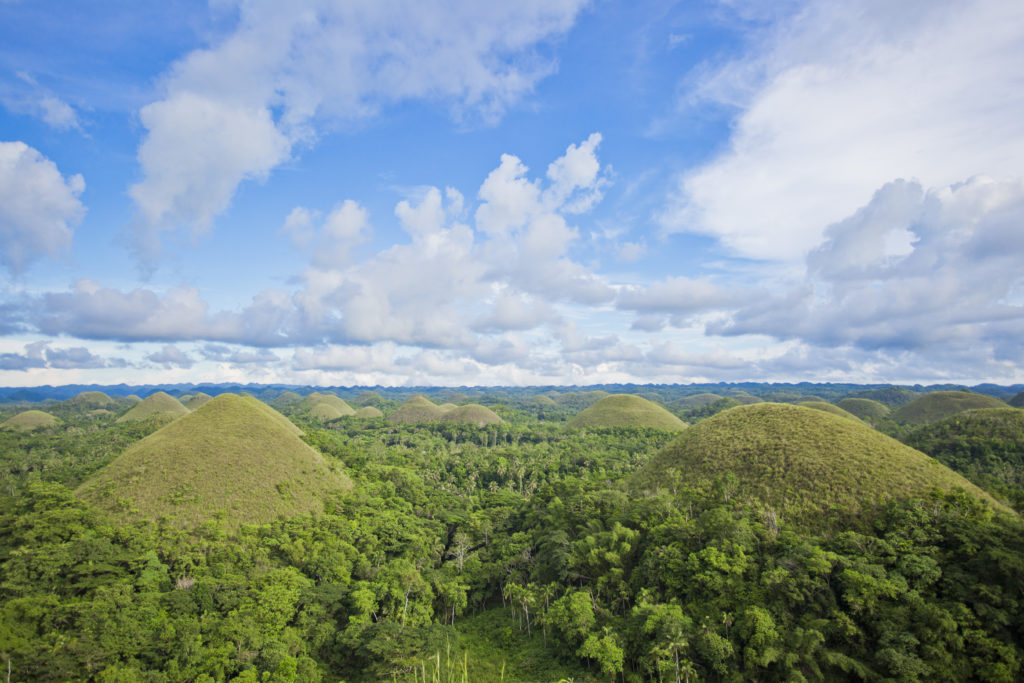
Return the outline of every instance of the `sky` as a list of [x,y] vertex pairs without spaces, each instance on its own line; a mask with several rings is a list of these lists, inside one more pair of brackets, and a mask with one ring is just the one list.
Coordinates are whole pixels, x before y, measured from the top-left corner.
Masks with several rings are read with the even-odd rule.
[[161,3],[0,0],[0,386],[87,383],[253,382],[322,385],[461,386],[790,381],[881,383],[1024,383],[1024,3],[1001,0],[772,0],[521,0],[512,4],[451,0],[170,0]]

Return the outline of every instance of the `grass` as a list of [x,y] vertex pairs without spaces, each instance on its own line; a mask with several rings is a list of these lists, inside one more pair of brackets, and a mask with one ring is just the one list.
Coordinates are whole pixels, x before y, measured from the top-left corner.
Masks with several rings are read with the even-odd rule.
[[189,410],[193,411],[208,402],[212,397],[204,392],[200,392],[190,397],[187,401],[183,400],[181,401]]
[[939,391],[922,395],[894,412],[891,417],[896,423],[920,425],[929,424],[968,410],[992,408],[1006,408],[1007,404],[996,398],[988,395],[959,391]]
[[902,406],[920,397],[921,394],[903,387],[882,387],[884,388],[869,389],[853,392],[846,397],[851,398],[861,398],[874,400],[894,409]]
[[48,413],[38,410],[27,410],[13,416],[0,424],[0,428],[21,431],[28,431],[57,425],[61,423],[60,419]]
[[581,412],[567,423],[569,427],[647,427],[668,430],[681,430],[687,427],[684,422],[664,408],[639,396],[624,394],[607,395]]
[[320,418],[323,419],[336,419],[336,417],[355,415],[355,411],[349,404],[339,397],[333,394],[326,394],[315,392],[310,394],[298,404],[298,408],[312,412],[318,405],[326,405],[332,407],[339,414],[334,418]]
[[472,424],[480,426],[501,423],[502,418],[488,408],[478,404],[470,404],[463,406],[457,406],[453,404],[436,405],[425,397],[418,395],[407,401],[387,417],[388,421],[397,424],[413,424],[427,422],[449,422],[461,424]]
[[310,417],[322,421],[328,421],[337,419],[343,417],[343,413],[333,404],[326,402],[319,402],[312,406],[309,411]]
[[633,479],[633,485],[640,490],[718,489],[724,500],[744,500],[805,527],[826,528],[835,517],[843,521],[873,511],[891,499],[925,495],[936,487],[947,491],[959,486],[998,509],[1006,509],[980,489],[928,456],[880,433],[865,423],[798,406],[766,403],[732,408],[689,428],[654,457]]
[[725,397],[712,393],[702,393],[684,397],[677,400],[672,403],[672,407],[677,407],[681,409],[687,409],[706,406],[720,400]]
[[65,402],[68,406],[82,409],[99,408],[106,408],[115,404],[114,399],[102,392],[96,391],[86,391],[78,394]]
[[892,410],[885,404],[875,400],[866,398],[851,398],[847,397],[837,402],[837,406],[859,418],[870,423],[875,423],[888,417]]
[[232,529],[247,523],[265,523],[277,518],[320,511],[324,492],[352,486],[348,477],[300,439],[301,430],[276,411],[252,397],[224,394],[136,443],[75,490],[77,496],[127,519],[141,518],[158,520],[166,515],[175,526],[191,528],[213,518],[220,518],[225,526]]
[[839,416],[860,421],[860,418],[846,410],[836,405],[822,401],[810,401],[797,404],[803,407],[809,408],[822,411]]
[[157,420],[173,420],[191,412],[175,398],[162,391],[153,394],[134,406],[116,421],[120,423],[132,421]]
[[362,419],[371,419],[383,417],[383,412],[373,406],[365,406],[356,410],[354,417]]

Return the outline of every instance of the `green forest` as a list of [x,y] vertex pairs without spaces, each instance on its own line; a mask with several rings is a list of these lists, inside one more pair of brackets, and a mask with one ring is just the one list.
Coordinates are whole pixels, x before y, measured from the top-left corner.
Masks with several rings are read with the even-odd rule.
[[14,681],[191,682],[392,681],[1016,681],[1024,678],[1024,441],[1024,412],[1017,389],[752,385],[397,391],[332,388],[138,388],[139,396],[87,391],[68,398],[10,397],[0,408],[0,674]]

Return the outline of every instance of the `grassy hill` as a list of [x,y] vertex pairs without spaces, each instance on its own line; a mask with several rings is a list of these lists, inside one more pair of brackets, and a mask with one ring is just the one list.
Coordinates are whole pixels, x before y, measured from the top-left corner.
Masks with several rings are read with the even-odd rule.
[[1008,405],[1017,408],[1024,408],[1024,392],[1019,392],[1007,401]]
[[309,413],[310,417],[322,421],[329,421],[338,419],[344,416],[342,412],[333,404],[326,402],[319,402],[309,409]]
[[687,426],[684,422],[659,405],[637,396],[625,394],[607,395],[581,412],[567,423],[569,427],[648,427],[669,430],[681,430]]
[[101,408],[108,408],[116,404],[114,399],[102,392],[96,391],[86,391],[78,394],[65,402],[66,406],[82,410]]
[[1024,411],[1015,408],[1006,407],[966,411],[918,428],[903,439],[907,444],[935,458],[980,486],[1008,500],[1018,510],[1024,509]]
[[300,403],[304,398],[300,395],[291,391],[284,391],[271,401],[269,404],[277,408],[286,408]]
[[862,398],[854,398],[846,397],[837,402],[837,406],[859,418],[870,423],[876,423],[888,417],[891,413],[891,409],[883,403],[872,399]]
[[440,421],[444,413],[442,409],[424,396],[418,395],[408,400],[386,417],[389,422],[397,424],[411,424],[423,422]]
[[671,404],[673,408],[688,409],[702,407],[716,402],[725,397],[712,393],[701,393],[678,399]]
[[874,400],[892,408],[898,408],[920,397],[920,393],[901,387],[885,387],[874,389],[867,389],[853,392],[848,394],[846,398],[860,398]]
[[988,395],[959,391],[938,391],[922,395],[909,403],[892,413],[892,419],[896,422],[902,424],[922,425],[934,422],[968,410],[992,408],[1004,408],[1008,406],[1001,400]]
[[190,397],[189,397],[187,401],[181,401],[186,408],[193,411],[208,402],[212,397],[204,392],[200,392]]
[[264,523],[281,516],[286,517],[322,510],[322,495],[329,490],[351,487],[348,477],[300,439],[301,431],[283,416],[254,398],[225,393],[136,443],[75,490],[77,496],[122,517],[156,520],[167,515],[176,526],[191,528],[218,515],[230,529],[245,523]]
[[844,523],[893,499],[926,494],[935,487],[946,490],[959,486],[1001,509],[991,497],[959,475],[928,456],[882,434],[861,422],[798,406],[764,403],[730,409],[685,430],[679,437],[656,455],[633,479],[634,486],[642,490],[720,487],[723,500],[747,500],[799,525],[826,529],[830,519]]
[[349,416],[355,414],[355,410],[345,401],[339,397],[333,394],[326,394],[315,392],[306,397],[297,405],[300,409],[312,411],[319,405],[327,405],[332,407],[338,412],[338,416]]
[[60,419],[48,413],[38,410],[27,410],[13,416],[0,424],[0,428],[21,431],[31,431],[37,429],[58,425],[62,422]]
[[380,418],[384,416],[383,412],[373,406],[365,406],[356,410],[354,417],[362,419],[371,419]]
[[846,410],[836,405],[821,401],[809,401],[798,404],[803,407],[809,408],[822,411],[845,418],[852,419],[860,421],[860,418]]
[[441,418],[442,422],[450,422],[460,424],[470,424],[479,426],[483,426],[491,424],[498,424],[504,420],[487,407],[477,404],[468,404],[463,406],[455,406],[445,411]]
[[175,398],[162,391],[153,394],[134,406],[116,421],[120,423],[148,420],[174,420],[191,412]]

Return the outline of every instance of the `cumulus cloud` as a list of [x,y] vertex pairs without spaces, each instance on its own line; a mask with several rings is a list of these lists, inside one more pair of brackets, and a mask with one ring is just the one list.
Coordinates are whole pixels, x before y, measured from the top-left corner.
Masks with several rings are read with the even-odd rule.
[[[1024,181],[976,177],[963,183],[926,190],[917,182],[895,181],[879,189],[868,204],[827,230],[824,242],[807,257],[807,279],[799,286],[739,310],[732,318],[708,327],[714,335],[766,334],[782,339],[796,339],[823,347],[849,346],[866,350],[905,351],[930,354],[971,351],[976,363],[1024,361],[1019,339],[1024,332],[1024,278],[1018,266],[1024,256]],[[900,235],[896,250],[887,236]]]
[[1018,4],[992,0],[881,4],[868,0],[841,2],[809,0],[777,22],[755,40],[747,56],[706,72],[689,91],[690,103],[710,100],[737,108],[733,134],[725,151],[680,178],[677,195],[661,217],[665,229],[712,235],[739,255],[761,259],[799,260],[820,241],[825,227],[851,214],[881,185],[897,177],[916,178],[926,187],[946,186],[980,172],[996,177],[1019,174],[1024,148],[1024,88],[1024,14]]
[[73,369],[95,369],[127,366],[127,361],[121,358],[105,358],[93,353],[84,347],[54,348],[48,340],[25,344],[23,353],[0,353],[0,370],[12,370],[25,371],[38,368],[46,368],[62,370]]
[[195,364],[195,360],[176,346],[172,345],[164,345],[161,349],[147,355],[146,359],[152,362],[163,366],[166,368],[176,368],[189,369]]
[[147,131],[138,155],[144,178],[130,190],[142,217],[134,239],[142,255],[152,257],[159,245],[159,232],[185,223],[204,230],[228,206],[239,182],[262,178],[292,155],[297,145],[313,144],[325,121],[366,117],[386,105],[410,99],[427,99],[447,105],[458,119],[472,115],[493,122],[555,68],[553,63],[537,54],[536,46],[568,31],[584,0],[486,4],[449,0],[333,3],[326,0],[305,0],[285,5],[267,0],[238,3],[238,29],[213,46],[192,52],[174,65],[163,81],[163,97],[141,109],[140,118]]
[[32,261],[43,255],[54,256],[71,245],[74,225],[80,221],[86,209],[78,199],[85,188],[84,178],[78,174],[65,178],[54,163],[36,150],[21,142],[0,142],[0,259],[11,272],[18,274]]

